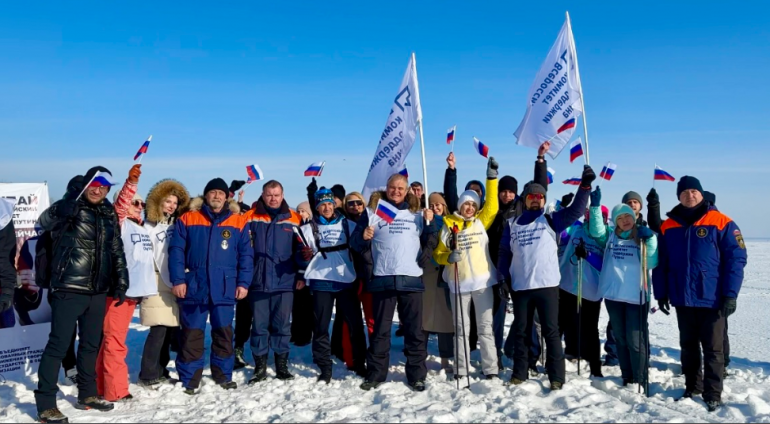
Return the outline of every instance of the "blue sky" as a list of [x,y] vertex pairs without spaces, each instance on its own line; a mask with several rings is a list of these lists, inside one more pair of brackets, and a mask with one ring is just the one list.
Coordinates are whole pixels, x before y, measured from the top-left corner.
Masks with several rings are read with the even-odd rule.
[[[441,189],[447,149],[443,140],[447,127],[458,124],[458,164],[460,181],[483,177],[485,160],[472,152],[472,135],[484,141],[501,163],[502,172],[525,182],[531,178],[535,150],[515,145],[513,133],[525,111],[528,90],[569,9],[577,45],[588,120],[592,164],[597,168],[610,159],[619,166],[614,180],[604,185],[605,203],[613,207],[626,190],[649,191],[655,162],[677,177],[687,174],[698,176],[706,188],[716,193],[720,209],[735,219],[748,237],[770,237],[765,212],[770,205],[765,182],[770,176],[769,86],[765,80],[770,61],[770,7],[766,2],[538,2],[368,2],[233,2],[215,7],[209,2],[161,2],[117,5],[100,2],[49,3],[31,6],[21,2],[3,4],[0,20],[0,145],[3,153],[0,182],[49,181],[52,198],[60,197],[68,178],[99,163],[121,178],[128,172],[133,155],[149,133],[154,135],[140,188],[144,194],[158,178],[177,177],[196,195],[210,178],[245,179],[245,165],[258,162],[268,177],[283,181],[292,207],[302,200],[307,179],[301,173],[312,161],[328,161],[321,184],[344,183],[348,189],[360,190],[411,51],[416,52],[424,119],[430,191]],[[578,175],[581,169],[564,155],[551,162],[558,181]],[[657,183],[666,210],[676,204],[675,183]],[[421,174],[419,144],[407,159],[412,177]],[[557,198],[570,189],[558,183],[549,192]],[[247,200],[257,199],[259,187],[247,191]]]

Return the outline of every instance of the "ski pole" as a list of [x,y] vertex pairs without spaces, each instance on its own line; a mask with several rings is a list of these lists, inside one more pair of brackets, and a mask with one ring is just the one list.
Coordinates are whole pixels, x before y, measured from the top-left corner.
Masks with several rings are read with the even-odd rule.
[[583,260],[578,258],[578,286],[577,305],[578,327],[578,375],[581,375],[582,344],[582,313],[581,315],[582,307],[582,290],[583,268]]

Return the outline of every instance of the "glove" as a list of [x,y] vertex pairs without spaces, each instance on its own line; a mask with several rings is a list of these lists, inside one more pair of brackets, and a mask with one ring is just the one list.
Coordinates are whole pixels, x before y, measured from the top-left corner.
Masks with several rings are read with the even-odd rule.
[[658,301],[659,310],[665,314],[666,315],[670,315],[670,302],[668,298],[663,298]]
[[499,293],[500,298],[506,301],[510,298],[510,289],[508,284],[506,281],[502,281],[498,283],[498,287]]
[[601,192],[600,187],[596,187],[596,188],[590,195],[590,206],[593,207],[597,207],[601,206],[601,200],[602,196]]
[[63,219],[68,219],[73,217],[77,215],[79,210],[78,202],[73,199],[67,199],[69,200],[64,200],[57,204],[54,214],[57,217]]
[[139,179],[141,175],[141,164],[136,164],[130,169],[129,173],[128,180],[131,184],[136,185],[139,183]]
[[568,207],[570,205],[574,198],[574,193],[569,193],[562,197],[561,202],[561,207],[564,208]]
[[448,261],[450,264],[454,264],[459,262],[462,258],[462,256],[460,252],[456,250],[454,250],[449,256]]
[[590,188],[593,181],[596,180],[596,175],[592,168],[588,165],[584,165],[584,168],[581,179],[581,187]]
[[6,311],[11,309],[13,305],[13,296],[8,294],[4,294],[0,296],[0,313],[2,313]]
[[125,303],[126,299],[126,292],[121,290],[116,290],[113,297],[114,299],[118,299],[118,302],[114,305],[115,307],[119,307],[123,305]]
[[654,233],[650,228],[645,226],[640,226],[642,227],[638,227],[637,232],[638,237],[642,240],[646,241],[653,237]]
[[724,298],[723,303],[723,314],[726,318],[730,316],[736,312],[737,308],[737,299],[733,298]]
[[579,243],[575,250],[575,256],[579,258],[584,260],[587,259],[588,253],[583,243]]
[[652,188],[648,194],[646,198],[647,202],[649,206],[655,206],[660,204],[659,196],[655,188]]
[[314,195],[318,190],[318,186],[315,177],[313,177],[311,183],[307,186],[307,190],[308,194],[312,194]]
[[498,162],[493,158],[495,157],[490,157],[488,162],[487,173],[487,179],[497,179],[498,175],[498,170],[499,166]]
[[301,252],[302,257],[304,261],[308,262],[313,259],[314,254],[313,250],[311,247],[305,246],[307,247],[302,247]]

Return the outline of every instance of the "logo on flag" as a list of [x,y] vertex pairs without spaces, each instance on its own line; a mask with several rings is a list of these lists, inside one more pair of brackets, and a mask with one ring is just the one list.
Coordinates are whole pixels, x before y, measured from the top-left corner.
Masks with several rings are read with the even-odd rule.
[[571,143],[570,148],[570,162],[573,163],[576,159],[580,157],[584,154],[582,146],[582,140],[579,136],[576,140]]
[[151,134],[146,141],[145,141],[136,154],[134,158],[134,161],[138,160],[140,157],[147,153],[152,137],[152,135]]
[[473,137],[474,145],[475,150],[482,156],[486,158],[488,157],[489,151],[489,147],[485,145],[481,142],[475,137]]
[[667,181],[671,181],[671,182],[675,181],[675,178],[670,174],[665,171],[656,165],[655,167],[654,176],[654,180]]
[[605,180],[610,181],[614,175],[617,166],[616,164],[608,163],[609,164],[605,165],[600,174],[600,178],[604,179]]
[[447,133],[447,144],[451,144],[454,141],[455,137],[456,126],[450,128]]
[[574,178],[571,178],[563,181],[563,184],[570,185],[580,186],[582,179],[578,177]]
[[548,182],[549,184],[553,184],[554,180],[555,171],[554,169],[549,167],[548,169],[547,167],[547,172]]
[[388,224],[392,223],[395,219],[397,215],[398,211],[395,207],[386,201],[380,199],[377,206],[376,215]]
[[113,178],[108,172],[98,171],[89,183],[87,187],[110,187],[116,185],[116,182],[111,178]]
[[311,164],[304,173],[304,176],[316,177],[320,177],[322,173],[323,169],[325,165],[325,162],[318,162]]
[[257,181],[264,179],[264,175],[258,165],[254,164],[246,167],[247,175],[248,173],[248,178],[247,183],[250,184]]

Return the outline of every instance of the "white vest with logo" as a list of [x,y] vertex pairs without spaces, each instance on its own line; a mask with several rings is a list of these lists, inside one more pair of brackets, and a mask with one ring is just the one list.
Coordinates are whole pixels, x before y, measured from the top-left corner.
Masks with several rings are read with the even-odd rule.
[[[462,258],[457,264],[451,264],[444,267],[443,278],[447,283],[451,293],[455,293],[458,286],[460,293],[468,293],[491,287],[496,284],[496,271],[493,265],[489,251],[489,238],[482,222],[475,218],[469,226],[458,233],[457,246]],[[451,230],[445,226],[440,233],[446,246],[451,246]],[[458,284],[455,284],[455,268],[458,275]]]
[[[606,300],[614,301],[638,305],[640,304],[641,282],[641,270],[640,248],[634,240],[622,240],[613,231],[609,237],[604,255],[603,269],[600,277],[599,294]],[[646,300],[642,294],[642,304],[646,304]]]
[[155,276],[153,246],[149,233],[145,227],[141,226],[130,219],[125,219],[121,227],[121,236],[123,241],[129,280],[129,288],[126,294],[127,297],[136,298],[142,298],[157,295],[158,293],[157,281]]
[[174,233],[175,229],[174,225],[164,224],[157,224],[153,225],[148,223],[144,223],[150,237],[153,247],[155,266],[160,273],[161,279],[169,288],[173,288],[169,273],[168,258],[168,247]]
[[313,232],[313,226],[309,224],[303,225],[301,229],[305,238],[315,254],[305,271],[304,278],[308,280],[314,280],[333,281],[343,283],[351,283],[355,281],[356,275],[349,249],[325,253],[326,258],[319,252],[319,248],[330,248],[347,244],[348,242],[344,226],[348,225],[348,219],[342,219],[335,224],[327,225],[317,225],[319,236],[319,246],[317,246]]
[[415,213],[408,210],[400,210],[391,224],[385,222],[371,210],[368,210],[369,225],[374,227],[374,236],[371,247],[374,265],[373,270],[373,276],[401,276],[422,277],[423,271],[417,262],[421,251],[420,237],[424,226],[424,219],[421,213]]
[[560,282],[559,260],[557,254],[558,248],[555,231],[550,226],[545,215],[542,215],[528,225],[518,225],[519,218],[509,220],[511,241],[510,245],[513,256],[510,269],[513,291],[521,291],[546,288],[558,287]]

